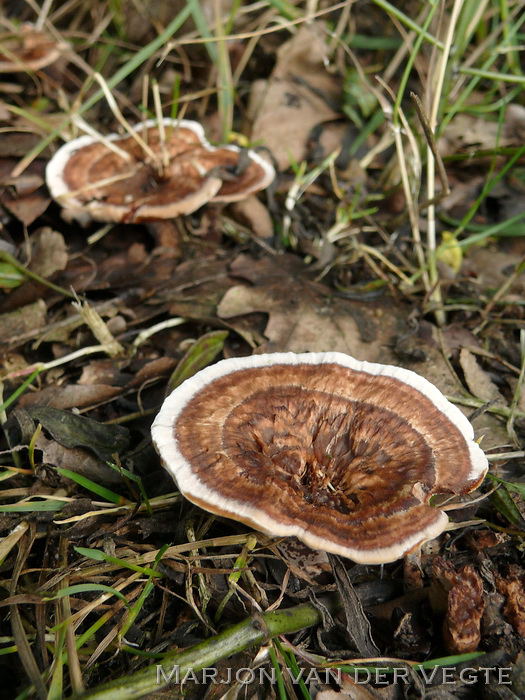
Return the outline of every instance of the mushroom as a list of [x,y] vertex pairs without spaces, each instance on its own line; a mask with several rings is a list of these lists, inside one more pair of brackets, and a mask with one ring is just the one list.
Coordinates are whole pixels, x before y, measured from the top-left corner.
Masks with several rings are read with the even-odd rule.
[[34,25],[28,23],[21,25],[18,32],[0,35],[0,73],[27,71],[37,71],[53,63],[62,53],[66,45],[57,41],[50,35],[42,30],[36,29]]
[[135,223],[173,218],[179,215],[191,213],[209,201],[236,201],[267,187],[275,176],[274,168],[253,150],[243,151],[235,146],[212,147],[206,140],[202,126],[195,121],[165,119],[160,123],[155,120],[148,120],[135,126],[131,132],[124,135],[113,134],[103,139],[87,134],[71,141],[61,147],[49,162],[46,171],[46,181],[51,194],[64,208],[66,215],[84,221],[90,220]]
[[487,472],[487,459],[474,438],[473,428],[462,412],[448,401],[436,387],[419,375],[403,368],[359,361],[340,352],[324,353],[276,353],[224,360],[193,375],[167,397],[152,426],[152,438],[163,464],[188,500],[212,513],[235,519],[273,536],[295,536],[312,548],[337,553],[360,563],[373,564],[392,562],[443,531],[449,522],[446,513],[428,503],[434,494],[465,494],[478,487]]

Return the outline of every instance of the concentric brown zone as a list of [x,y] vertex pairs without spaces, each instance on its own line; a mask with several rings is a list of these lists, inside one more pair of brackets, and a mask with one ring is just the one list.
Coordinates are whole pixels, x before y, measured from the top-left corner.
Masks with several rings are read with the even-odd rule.
[[[425,505],[434,492],[466,492],[470,467],[469,450],[464,436],[425,396],[397,379],[353,370],[334,364],[314,365],[304,364],[240,370],[210,382],[189,401],[173,428],[180,451],[200,480],[210,489],[231,502],[240,500],[266,512],[276,522],[298,525],[342,543],[357,542],[368,548],[385,547],[385,534],[406,537],[418,534],[442,517],[440,511]],[[228,512],[204,502],[202,494],[186,493],[187,497],[213,512]]]
[[[225,181],[218,195],[229,197],[233,193],[253,188],[262,176],[262,166],[249,159],[240,173],[235,172],[239,162],[239,152],[224,148],[211,150],[202,145],[198,135],[188,128],[167,127],[165,149],[169,157],[169,163],[160,176],[154,163],[149,162],[140,145],[131,137],[116,139],[112,143],[133,157],[130,163],[102,143],[93,143],[74,152],[64,168],[63,178],[70,190],[76,193],[76,198],[87,203],[95,199],[117,206],[130,206],[133,211],[145,205],[157,206],[183,200],[201,189],[208,177],[217,177]],[[139,134],[160,158],[163,151],[157,129],[150,129]],[[108,179],[115,181],[104,185]]]

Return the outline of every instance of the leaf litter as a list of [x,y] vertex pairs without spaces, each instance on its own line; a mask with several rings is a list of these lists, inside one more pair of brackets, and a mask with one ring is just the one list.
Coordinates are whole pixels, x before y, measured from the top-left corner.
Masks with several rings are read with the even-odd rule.
[[[1,622],[2,653],[8,697],[111,697],[118,682],[120,697],[134,697],[138,669],[175,659],[202,669],[198,643],[218,648],[210,664],[221,670],[272,670],[280,682],[244,684],[234,672],[223,685],[196,683],[170,686],[170,696],[233,697],[248,686],[256,697],[400,697],[409,683],[412,693],[474,698],[506,691],[520,698],[523,686],[525,337],[523,326],[523,58],[515,48],[521,22],[513,4],[505,2],[487,12],[464,1],[458,24],[442,2],[443,26],[425,2],[396,9],[388,3],[170,3],[169,17],[155,4],[142,14],[134,4],[96,2],[91,15],[77,2],[61,10],[48,3],[15,11],[8,2],[5,25],[12,36],[29,20],[59,40],[54,64],[2,74],[0,113],[0,327],[3,434],[0,503],[2,605],[12,606]],[[369,568],[313,552],[294,540],[275,541],[229,520],[210,516],[182,499],[152,450],[148,429],[167,391],[216,359],[274,351],[341,351],[360,359],[406,367],[431,380],[470,417],[490,461],[493,478],[480,489],[485,497],[451,504],[452,529],[398,563]],[[145,116],[198,119],[211,139],[258,150],[279,169],[277,180],[263,193],[237,204],[211,203],[191,215],[160,223],[79,226],[65,221],[43,184],[45,166],[64,138],[78,137],[86,124],[102,137],[117,127],[117,111],[104,98],[89,66],[96,65],[126,120],[135,125]],[[425,139],[405,90],[408,79],[430,115],[432,94],[442,94],[436,152],[443,160],[451,193],[437,189],[434,220],[425,199],[432,179]],[[457,56],[442,93],[435,91],[437,46],[446,55],[447,27],[456,29],[455,42],[469,51]],[[344,668],[337,682],[290,682],[289,668],[321,669],[330,663]],[[253,645],[232,645],[227,629],[239,622]],[[364,657],[369,677],[357,683],[356,664]],[[161,691],[152,674],[141,696]],[[396,683],[392,668],[406,671],[406,681]]]

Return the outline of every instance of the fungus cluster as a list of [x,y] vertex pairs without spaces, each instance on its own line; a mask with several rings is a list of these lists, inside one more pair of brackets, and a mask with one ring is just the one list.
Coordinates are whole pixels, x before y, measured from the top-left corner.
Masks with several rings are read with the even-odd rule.
[[475,440],[471,423],[435,386],[414,372],[398,367],[362,362],[341,353],[279,353],[224,360],[195,374],[168,396],[154,422],[151,436],[165,468],[172,474],[183,496],[207,511],[238,520],[273,536],[296,536],[311,548],[329,551],[361,563],[378,564],[396,560],[425,541],[439,535],[447,527],[448,515],[428,502],[434,494],[465,494],[479,486],[487,470],[487,459]]
[[131,132],[124,135],[112,134],[102,140],[94,136],[84,135],[67,143],[59,149],[47,165],[46,180],[51,194],[63,207],[66,215],[84,222],[93,219],[98,221],[135,223],[168,219],[184,214],[190,214],[208,202],[234,202],[269,186],[275,175],[273,167],[254,151],[232,146],[213,147],[206,140],[202,126],[196,122],[187,120],[172,120],[168,118],[161,121],[149,120],[134,126]]

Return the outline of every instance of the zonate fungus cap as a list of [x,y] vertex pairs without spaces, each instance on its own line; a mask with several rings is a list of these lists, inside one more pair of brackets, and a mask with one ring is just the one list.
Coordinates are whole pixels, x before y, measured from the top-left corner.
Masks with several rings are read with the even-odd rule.
[[337,353],[279,353],[224,360],[201,371],[174,390],[164,403],[152,427],[153,441],[165,468],[171,473],[184,496],[205,510],[240,521],[273,536],[296,536],[310,547],[340,554],[361,563],[378,564],[396,560],[423,542],[440,534],[449,523],[446,513],[428,504],[433,493],[464,494],[479,486],[487,470],[487,459],[474,439],[473,428],[461,411],[449,402],[433,384],[411,371],[399,367],[361,362],[345,354]]
[[40,70],[54,62],[61,55],[66,45],[58,42],[51,35],[41,30],[37,30],[30,22],[22,25],[16,33],[0,34],[0,73]]
[[[66,214],[76,219],[135,223],[170,218],[193,212],[209,201],[238,201],[268,186],[275,176],[273,167],[253,151],[246,151],[244,158],[237,146],[212,147],[206,140],[202,126],[196,122],[187,120],[172,120],[168,118],[162,121],[164,140],[157,120],[149,120],[134,126],[133,131],[147,144],[149,154],[131,134],[107,136],[105,142],[90,135],[82,136],[69,142],[60,148],[48,164],[46,171],[46,181],[51,194],[63,207]],[[164,158],[164,167],[158,167]]]

